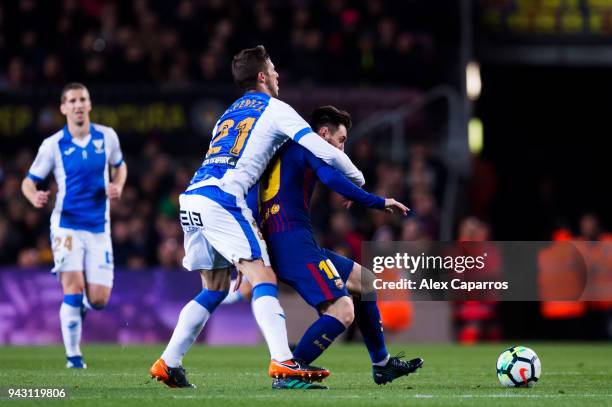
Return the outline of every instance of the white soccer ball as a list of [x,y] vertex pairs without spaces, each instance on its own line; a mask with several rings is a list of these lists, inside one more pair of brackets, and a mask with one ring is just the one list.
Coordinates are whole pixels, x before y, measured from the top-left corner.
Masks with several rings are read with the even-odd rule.
[[533,387],[540,377],[541,373],[541,364],[540,360],[534,351],[529,348],[521,346],[514,346],[501,353],[497,361],[497,376],[502,386],[507,387]]

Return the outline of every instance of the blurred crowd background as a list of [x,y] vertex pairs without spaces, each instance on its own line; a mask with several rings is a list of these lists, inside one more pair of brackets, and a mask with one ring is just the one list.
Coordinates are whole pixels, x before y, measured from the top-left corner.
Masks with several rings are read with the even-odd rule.
[[[43,210],[34,210],[20,193],[20,185],[42,140],[62,125],[57,110],[60,87],[68,81],[82,81],[90,87],[96,114],[97,97],[103,94],[105,109],[115,100],[139,104],[155,98],[172,101],[190,94],[189,109],[194,96],[215,93],[217,107],[200,114],[208,133],[216,117],[236,94],[231,85],[230,61],[236,50],[264,43],[280,73],[281,99],[285,93],[300,101],[311,95],[336,95],[337,107],[352,110],[341,103],[345,95],[360,112],[373,110],[372,98],[392,105],[392,93],[400,90],[421,101],[438,84],[456,88],[466,120],[479,115],[485,128],[485,148],[471,152],[468,173],[461,176],[456,195],[449,199],[447,185],[455,170],[442,152],[437,127],[449,128],[446,108],[437,107],[405,119],[405,159],[395,161],[376,137],[360,137],[347,151],[366,176],[368,191],[405,202],[412,210],[407,219],[358,208],[344,210],[340,196],[319,186],[313,201],[312,214],[319,243],[359,261],[362,240],[440,240],[442,209],[448,199],[457,200],[452,221],[452,240],[547,240],[556,238],[598,241],[609,239],[610,215],[609,159],[599,140],[607,133],[606,112],[611,104],[612,85],[603,62],[578,64],[564,59],[533,63],[531,54],[497,54],[476,43],[482,38],[515,44],[542,44],[557,52],[569,43],[589,43],[595,26],[599,42],[612,34],[612,2],[523,0],[475,1],[471,25],[477,41],[467,45],[462,2],[450,0],[423,1],[345,0],[182,0],[174,2],[155,0],[18,0],[0,3],[0,156],[0,266],[50,267],[49,218],[53,201]],[[150,267],[180,268],[183,255],[182,234],[178,220],[178,195],[185,189],[211,138],[185,113],[184,145],[176,135],[145,126],[139,131],[121,121],[120,112],[104,111],[120,135],[130,174],[121,200],[111,205],[115,267],[135,271]],[[497,305],[465,304],[456,307],[458,325],[467,314],[465,341],[501,335],[494,323],[491,335],[471,328],[483,321],[497,321]],[[463,88],[465,58],[482,58],[482,99],[469,101]],[[52,177],[40,186],[56,191]],[[45,106],[30,111],[29,102]],[[368,117],[355,113],[356,124]],[[584,30],[576,30],[577,17]],[[302,106],[315,107],[310,100]],[[299,109],[306,118],[309,110]]]
[[[227,68],[234,52],[248,44],[265,44],[287,80],[312,81],[319,83],[369,83],[424,86],[434,83],[444,66],[438,63],[439,42],[447,41],[444,16],[436,12],[435,5],[426,2],[352,1],[297,1],[183,0],[172,2],[155,0],[117,1],[93,0],[54,0],[50,1],[18,0],[5,3],[0,9],[3,28],[1,43],[0,63],[7,68],[0,75],[0,89],[19,89],[26,86],[62,84],[68,79],[90,83],[161,84],[165,87],[184,87],[194,83],[214,83],[231,82],[230,72]],[[436,25],[426,24],[437,19]]]

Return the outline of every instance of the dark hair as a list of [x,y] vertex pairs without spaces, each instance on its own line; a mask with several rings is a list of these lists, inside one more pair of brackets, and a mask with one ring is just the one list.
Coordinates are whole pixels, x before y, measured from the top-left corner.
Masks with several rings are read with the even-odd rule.
[[83,89],[87,91],[88,91],[87,87],[83,84],[78,82],[71,82],[64,86],[62,90],[61,95],[60,102],[64,104],[66,93],[71,90]]
[[352,124],[351,117],[349,113],[343,110],[339,110],[333,106],[330,105],[326,106],[322,106],[317,108],[311,113],[310,124],[314,132],[318,132],[321,127],[328,126],[332,126],[336,128],[341,124],[345,126],[347,130],[351,128]]
[[268,53],[263,45],[259,45],[253,48],[244,49],[234,56],[232,63],[232,74],[235,84],[243,91],[255,89],[257,82],[257,77],[259,72],[264,72],[266,61],[270,59]]

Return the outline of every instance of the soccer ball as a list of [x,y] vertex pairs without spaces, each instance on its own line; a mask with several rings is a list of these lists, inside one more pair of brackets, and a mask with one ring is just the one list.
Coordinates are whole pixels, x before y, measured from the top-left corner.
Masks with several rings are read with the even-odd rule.
[[497,361],[497,376],[502,386],[507,387],[533,387],[540,377],[541,373],[541,364],[540,360],[534,351],[529,348],[521,346],[514,346],[502,352]]

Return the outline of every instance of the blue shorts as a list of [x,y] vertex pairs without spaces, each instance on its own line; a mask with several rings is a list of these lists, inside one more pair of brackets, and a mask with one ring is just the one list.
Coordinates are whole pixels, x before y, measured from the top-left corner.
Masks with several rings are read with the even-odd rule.
[[311,231],[304,229],[295,229],[289,231],[271,234],[268,239],[271,262],[275,272],[279,279],[296,290],[308,304],[316,308],[322,303],[349,295],[346,287],[346,283],[353,268],[354,261],[331,251],[320,247],[316,244]]

